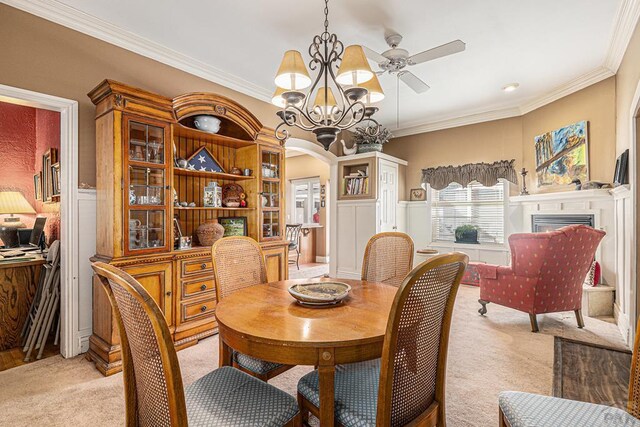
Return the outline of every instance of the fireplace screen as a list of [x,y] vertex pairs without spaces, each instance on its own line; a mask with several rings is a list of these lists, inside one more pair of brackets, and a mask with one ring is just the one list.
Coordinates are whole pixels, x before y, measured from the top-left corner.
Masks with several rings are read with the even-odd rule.
[[581,224],[593,227],[595,226],[594,215],[590,214],[571,215],[563,214],[553,215],[546,214],[542,215],[532,215],[532,232],[546,232],[555,230],[568,225]]

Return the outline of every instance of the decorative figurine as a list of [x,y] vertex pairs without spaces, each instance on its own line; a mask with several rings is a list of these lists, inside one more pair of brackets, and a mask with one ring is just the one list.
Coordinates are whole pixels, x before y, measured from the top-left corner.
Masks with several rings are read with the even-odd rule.
[[520,193],[520,195],[529,195],[529,194],[526,187],[526,176],[528,173],[525,168],[522,168],[521,174],[522,178],[522,189]]

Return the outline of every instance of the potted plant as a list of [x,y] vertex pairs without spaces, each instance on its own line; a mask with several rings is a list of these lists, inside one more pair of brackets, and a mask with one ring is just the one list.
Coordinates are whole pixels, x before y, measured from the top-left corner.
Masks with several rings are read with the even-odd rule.
[[478,228],[473,225],[468,224],[457,227],[455,231],[455,243],[465,243],[478,244]]
[[372,135],[366,130],[369,128],[357,127],[354,134],[354,140],[357,145],[357,153],[364,153],[376,151],[382,152],[382,147],[392,136],[391,132],[386,128],[382,128],[376,136]]

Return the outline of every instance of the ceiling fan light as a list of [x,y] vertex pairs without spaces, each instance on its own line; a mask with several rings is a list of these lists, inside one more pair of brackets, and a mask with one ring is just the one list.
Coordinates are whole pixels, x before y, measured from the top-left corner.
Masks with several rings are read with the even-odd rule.
[[337,75],[336,80],[339,84],[347,86],[359,86],[363,83],[371,79],[374,75],[366,58],[364,51],[360,45],[351,45],[346,48]]
[[295,50],[288,50],[284,55],[276,76],[275,79],[275,83],[278,87],[290,90],[297,90],[304,89],[311,85],[311,79],[300,52]]
[[368,93],[363,101],[367,104],[371,104],[379,102],[383,100],[385,96],[378,79],[375,73],[372,78],[366,82],[359,85],[361,87],[367,89]]

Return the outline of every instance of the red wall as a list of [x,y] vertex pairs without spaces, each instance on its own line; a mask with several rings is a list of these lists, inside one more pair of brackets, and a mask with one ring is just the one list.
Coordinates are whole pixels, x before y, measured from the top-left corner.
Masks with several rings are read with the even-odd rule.
[[[43,203],[35,200],[33,176],[42,169],[42,155],[48,148],[60,148],[60,113],[0,102],[0,191],[9,190],[21,192],[39,215],[48,217],[45,232],[49,241],[59,239],[60,208],[58,203]],[[23,222],[28,228],[33,225],[36,215],[19,215]],[[0,215],[1,220],[5,215]]]

